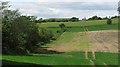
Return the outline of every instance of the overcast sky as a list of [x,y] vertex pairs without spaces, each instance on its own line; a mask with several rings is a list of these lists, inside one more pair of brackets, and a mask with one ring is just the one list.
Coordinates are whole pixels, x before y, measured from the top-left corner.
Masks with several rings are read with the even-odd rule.
[[87,18],[95,15],[103,17],[110,16],[118,15],[117,9],[118,7],[118,1],[120,0],[1,0],[4,1],[10,1],[10,5],[12,5],[11,9],[19,9],[20,13],[24,15],[31,15],[44,18],[54,18],[58,17],[56,18],[67,17],[73,17],[73,16],[77,17],[82,18],[86,17]]

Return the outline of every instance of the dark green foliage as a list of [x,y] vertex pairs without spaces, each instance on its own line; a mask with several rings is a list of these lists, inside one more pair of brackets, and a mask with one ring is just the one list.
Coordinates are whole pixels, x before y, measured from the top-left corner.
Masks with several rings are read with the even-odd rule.
[[[103,18],[96,16],[94,16],[88,19],[89,20],[107,20],[109,18],[107,17],[103,17]],[[120,16],[112,16],[111,19],[118,18]]]
[[[38,27],[36,27],[35,23],[31,21],[30,20],[27,16],[21,16],[15,19],[16,20],[11,21],[10,26],[11,27],[6,28],[8,27],[4,28],[6,26],[3,26],[4,30],[3,28],[3,50],[5,50],[5,53],[9,53],[10,52],[14,54],[18,54],[18,50],[19,50],[19,54],[23,54],[27,53],[28,49],[30,52],[33,52],[35,48],[36,45],[37,47],[39,42],[39,45],[43,45],[45,43],[51,42],[49,41],[51,40],[53,36],[52,32],[42,28],[38,30]],[[7,31],[5,30],[8,29]],[[8,25],[8,22],[7,23]],[[9,52],[6,52],[7,51]]]
[[45,43],[51,42],[49,41],[52,39],[53,35],[52,31],[49,31],[43,28],[41,28],[39,32],[40,40],[41,41]]
[[61,31],[57,30],[57,34],[58,33]]
[[79,18],[73,17],[69,20],[72,22],[76,22],[79,21]]
[[102,18],[97,16],[94,16],[88,19],[89,20],[102,20]]
[[59,24],[60,29],[61,28],[65,28],[65,24],[61,23],[63,24]]
[[37,22],[39,23],[44,22],[74,22],[79,21],[79,18],[73,17],[71,18],[52,18],[44,19],[40,18]]
[[107,24],[112,24],[112,20],[111,19],[107,19]]
[[[59,24],[59,28],[61,29],[55,31],[55,33],[52,39],[53,40],[54,40],[58,39],[61,35],[62,34],[67,30],[67,26],[66,28],[65,24],[61,23],[63,24]],[[55,29],[55,28],[54,27],[54,29]]]
[[56,36],[53,37],[52,40],[56,40],[59,36],[67,30],[65,24],[61,23],[63,24],[59,24],[59,26],[61,29],[56,31],[56,33],[57,31]]
[[61,23],[63,24],[59,24],[59,28],[60,27],[62,32],[65,32],[66,31],[66,27],[65,24]]
[[43,20],[41,17],[40,19],[35,21],[37,23],[41,23]]
[[118,16],[114,16],[112,17],[111,18],[111,19],[118,18]]
[[43,29],[39,29],[36,24],[35,22],[36,18],[37,17],[31,16],[20,16],[20,13],[19,15],[18,10],[13,10],[15,11],[5,9],[4,11],[3,9],[3,13],[2,20],[3,18],[2,25],[2,44],[3,54],[28,54],[30,50],[31,53],[32,51],[33,53],[34,49],[43,44],[46,43],[50,42],[50,40],[51,40],[53,36],[52,32],[42,28]]
[[[17,31],[19,31],[19,33],[18,33],[19,34],[19,33],[22,33],[20,37],[22,37],[23,36],[24,41],[22,41],[22,43],[25,42],[23,45],[25,44],[25,46],[24,46],[26,49],[31,50],[32,46],[36,46],[37,43],[39,43],[39,40],[41,40],[39,39],[40,37],[38,32],[38,28],[35,26],[35,23],[32,22],[28,17],[25,16],[22,16],[16,19],[16,21],[19,21],[16,23],[16,25],[13,26],[18,27],[14,29],[17,29],[18,28],[18,30]],[[15,22],[14,23],[15,23]]]
[[[20,52],[19,53],[23,54],[28,53],[24,51],[29,50],[30,50],[30,48],[34,43],[34,45],[38,43],[39,41],[35,39],[40,36],[36,35],[39,34],[37,32],[37,28],[35,26],[32,22],[30,22],[28,18],[24,16],[21,16],[13,20],[10,21],[12,22],[6,22],[7,25],[9,25],[9,27],[4,26],[6,25],[1,26],[3,27],[3,34],[2,32],[3,38],[3,50],[12,51],[10,52],[16,54],[17,53],[18,55],[18,50],[22,51]],[[3,21],[3,25],[5,22],[6,21]],[[7,53],[6,51],[5,53]],[[20,49],[21,48],[23,49]]]

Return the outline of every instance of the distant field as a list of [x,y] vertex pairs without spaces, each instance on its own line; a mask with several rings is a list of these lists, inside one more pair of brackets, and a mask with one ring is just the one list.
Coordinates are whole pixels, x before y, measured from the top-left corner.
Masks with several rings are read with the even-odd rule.
[[[44,27],[48,28],[53,27],[59,27],[59,24],[63,23],[67,26],[69,27],[70,26],[74,26],[72,27],[77,26],[82,26],[80,25],[84,26],[97,25],[104,25],[105,24],[106,26],[106,21],[108,20],[88,20],[90,21],[86,21],[72,22],[50,22],[39,24],[37,25],[40,27]],[[118,19],[113,19],[112,22],[113,20],[113,24],[117,24],[118,23]]]
[[40,24],[36,24],[41,28],[45,28],[49,30],[52,30],[56,35],[56,31],[59,30],[60,30],[59,25],[59,24],[64,23],[66,25],[67,29],[66,33],[67,32],[83,32],[84,31],[84,27],[88,29],[90,31],[103,30],[117,30],[118,28],[118,19],[114,19],[111,21],[113,21],[112,25],[108,25],[106,24],[106,20],[97,20],[87,21],[73,22],[59,22],[61,23],[57,22],[49,22]]

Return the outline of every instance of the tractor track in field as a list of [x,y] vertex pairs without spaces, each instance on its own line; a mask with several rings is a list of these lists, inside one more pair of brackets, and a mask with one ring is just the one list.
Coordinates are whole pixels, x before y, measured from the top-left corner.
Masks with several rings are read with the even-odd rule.
[[[94,62],[94,60],[96,60],[95,50],[96,51],[98,50],[94,48],[95,49],[90,50],[92,53],[92,58],[94,59],[89,59],[88,57],[88,51],[86,49],[85,54],[85,58],[88,59],[90,60],[88,61],[90,61],[93,66],[93,67],[97,67],[96,66]],[[104,40],[100,40],[96,38],[95,37],[97,36],[100,37],[100,33],[98,32],[94,35],[91,36],[96,36],[94,37],[91,38],[95,40],[95,42],[99,42],[97,41],[102,42],[103,45],[99,45],[99,46],[103,46],[104,44],[104,48],[105,47],[107,51],[109,51],[109,47],[106,46],[104,42]],[[87,33],[89,33],[89,32],[88,28],[84,27],[82,28],[84,28],[84,32],[86,32],[84,33],[87,37],[88,35],[88,39],[89,37],[89,35]],[[110,67],[104,62],[103,62],[106,67]],[[89,39],[89,40],[90,40],[91,39]],[[98,46],[98,48],[99,48],[99,47]]]
[[[89,59],[90,63],[91,61],[92,67],[95,67],[95,64],[93,60],[88,57],[88,49],[86,49],[85,52],[85,58],[88,59]],[[84,28],[84,34],[88,39],[88,34],[87,33],[89,32],[88,28],[84,27],[86,26],[81,26]],[[92,56],[95,60],[95,54],[93,53],[94,51],[92,52]]]
[[93,66],[94,67],[95,67],[95,63],[90,59],[90,61]]
[[111,30],[107,31],[101,31],[89,32],[90,36],[89,34],[90,46],[89,51],[94,50],[98,52],[113,52],[117,53],[118,51],[118,33],[117,32],[119,31],[115,30]]

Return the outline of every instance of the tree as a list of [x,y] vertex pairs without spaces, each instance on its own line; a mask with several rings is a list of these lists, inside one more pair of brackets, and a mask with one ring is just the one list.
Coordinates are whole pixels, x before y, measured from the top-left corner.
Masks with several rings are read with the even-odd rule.
[[40,23],[44,20],[41,18],[39,19],[38,19],[37,23]]
[[111,19],[118,18],[118,16],[114,16],[112,17],[111,18]]
[[66,31],[66,27],[65,24],[61,23],[63,24],[59,24],[59,28],[60,27],[62,32],[65,32]]
[[52,32],[42,28],[41,29],[36,25],[35,20],[36,22],[36,17],[32,16],[21,16],[18,11],[19,10],[11,10],[5,9],[8,7],[4,8],[3,13],[2,19],[3,17],[2,26],[2,37],[3,37],[2,41],[3,47],[2,45],[3,53],[4,54],[21,54],[21,55],[25,54],[29,54],[29,52],[33,52],[35,50],[33,49],[34,47],[37,48],[38,46],[38,44],[41,45],[41,44],[38,43],[45,43],[51,42],[49,41],[51,40],[53,36]]
[[20,41],[17,42],[17,47],[19,44],[19,48],[20,47],[26,48],[24,49],[27,50],[31,51],[32,47],[32,46],[36,46],[37,43],[39,43],[39,39],[40,37],[38,33],[38,30],[34,22],[30,21],[32,20],[25,16],[21,16],[19,17],[13,21],[13,31],[11,32],[14,32],[14,36],[16,36],[20,35],[20,37],[18,37],[15,39]]
[[10,2],[2,2],[0,1],[1,4],[0,9],[1,10],[2,10],[6,9],[10,7],[11,6],[7,4]]
[[102,20],[102,18],[97,16],[94,16],[88,19],[89,20]]
[[33,16],[27,16],[30,21],[31,22],[35,22],[37,17]]
[[79,21],[79,18],[73,17],[69,20],[72,22],[76,22]]
[[[14,19],[15,19],[21,15],[19,14],[18,10],[8,10],[8,9],[10,6],[9,7],[8,2],[2,2],[2,7],[0,7],[0,9],[2,12],[2,43],[3,47],[2,45],[3,53],[10,53],[11,51],[10,47],[11,48],[15,49],[14,46],[15,48],[15,43],[18,43],[17,42],[15,38],[12,38],[16,36],[15,35],[13,36],[14,33],[16,33],[11,31],[12,29],[13,23],[12,23]],[[14,41],[15,39],[15,42]]]

